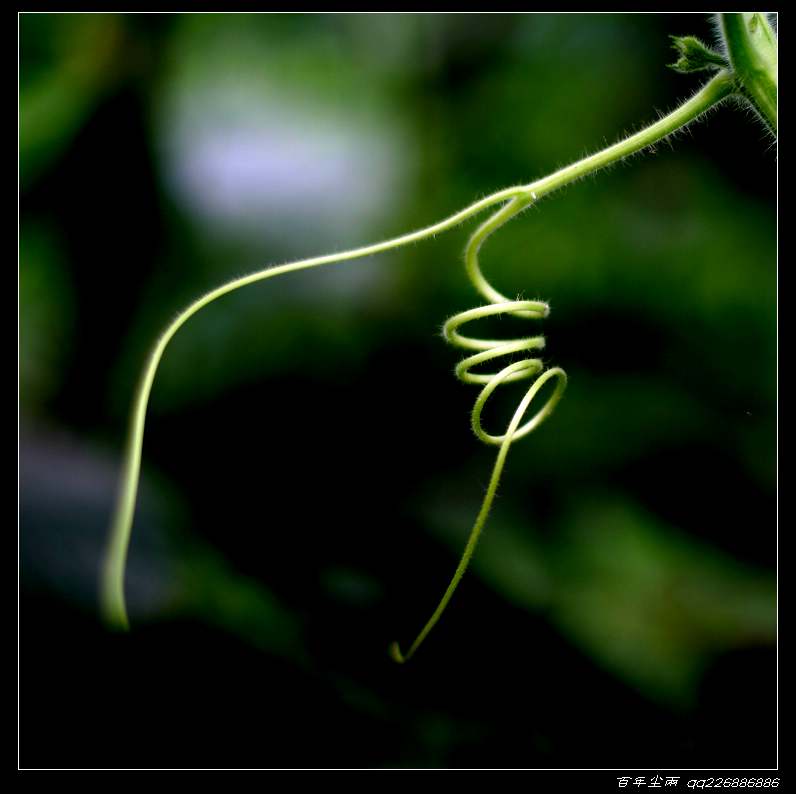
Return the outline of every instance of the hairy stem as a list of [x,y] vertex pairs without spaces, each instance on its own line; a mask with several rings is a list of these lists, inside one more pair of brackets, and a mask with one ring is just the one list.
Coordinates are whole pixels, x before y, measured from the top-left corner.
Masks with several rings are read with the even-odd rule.
[[[217,299],[239,288],[280,275],[364,257],[409,245],[453,228],[489,208],[502,203],[518,199],[522,205],[508,205],[489,222],[496,228],[533,201],[583,177],[646,148],[680,129],[728,96],[735,86],[731,75],[721,71],[698,92],[669,114],[642,130],[597,153],[583,159],[532,183],[502,190],[475,203],[440,222],[411,233],[378,243],[330,255],[311,258],[265,269],[231,281],[209,292],[188,306],[164,331],[150,352],[134,396],[120,488],[103,568],[100,597],[104,617],[111,627],[125,628],[129,625],[124,592],[124,577],[139,483],[146,412],[155,376],[162,356],[173,336],[194,314]],[[433,622],[439,617],[463,573],[489,510],[511,440],[501,447],[486,497],[464,556],[451,585],[436,612]],[[505,438],[516,436],[517,427],[533,395],[529,392],[513,419]],[[479,282],[477,267],[469,272],[478,290],[491,300],[500,295],[485,282]],[[414,651],[433,625],[431,621],[409,652]],[[482,230],[478,246],[493,229]],[[467,250],[477,250],[472,241]],[[519,313],[528,309],[515,308]]]
[[775,136],[777,132],[777,107],[778,57],[776,36],[765,14],[757,12],[725,13],[720,15],[720,25],[727,47],[730,62],[741,92]]

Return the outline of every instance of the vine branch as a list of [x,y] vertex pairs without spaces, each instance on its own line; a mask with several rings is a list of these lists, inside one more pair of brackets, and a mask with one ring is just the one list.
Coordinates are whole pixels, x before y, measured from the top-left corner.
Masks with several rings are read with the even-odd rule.
[[[538,359],[526,359],[489,376],[470,372],[469,368],[506,353],[493,343],[461,336],[456,329],[464,322],[503,310],[528,319],[546,314],[546,304],[533,301],[509,301],[485,280],[478,265],[478,250],[487,237],[526,207],[558,189],[636,153],[675,133],[738,90],[733,74],[722,70],[686,101],[658,121],[604,149],[529,184],[506,188],[478,201],[439,222],[410,233],[367,246],[270,267],[227,282],[194,301],[169,324],[151,349],[134,396],[119,493],[111,525],[102,573],[100,597],[103,616],[110,626],[127,630],[129,624],[124,589],[125,572],[139,484],[147,407],[156,374],[164,353],[172,338],[192,316],[214,301],[235,290],[280,275],[366,257],[412,244],[449,230],[496,205],[504,205],[471,236],[466,251],[467,274],[477,290],[493,304],[456,315],[446,325],[446,337],[455,345],[481,351],[460,363],[456,373],[467,382],[486,383],[473,409],[473,429],[481,440],[500,446],[487,492],[458,567],[437,608],[404,657],[396,645],[391,647],[394,658],[405,661],[415,652],[443,612],[466,569],[490,509],[511,443],[529,432],[548,416],[561,396],[567,380],[562,369],[549,369],[536,379],[518,407],[505,434],[496,437],[481,430],[479,414],[490,394],[501,383],[537,374],[542,366]],[[558,380],[554,393],[536,415],[520,428],[520,422],[539,389],[552,377]],[[541,346],[538,337],[519,341],[526,351]]]

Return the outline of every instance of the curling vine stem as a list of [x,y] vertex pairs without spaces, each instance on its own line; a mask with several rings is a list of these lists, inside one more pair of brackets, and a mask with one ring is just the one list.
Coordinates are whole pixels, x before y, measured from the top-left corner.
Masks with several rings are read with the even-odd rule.
[[[212,290],[192,303],[169,324],[151,349],[134,396],[119,492],[109,534],[109,539],[102,571],[100,599],[104,618],[110,626],[126,630],[129,626],[124,589],[125,571],[139,484],[146,413],[155,375],[164,352],[177,331],[196,313],[217,299],[242,287],[289,273],[369,256],[415,243],[451,229],[493,206],[517,200],[510,210],[507,205],[503,223],[533,202],[585,176],[643,150],[681,129],[734,92],[736,85],[733,74],[722,70],[691,97],[667,115],[643,129],[602,150],[534,182],[501,190],[435,224],[396,238],[334,254],[310,258],[264,269],[233,280]],[[436,611],[404,657],[392,650],[395,659],[406,660],[414,653],[442,613],[464,572],[489,509],[510,443],[501,447],[486,497],[455,575]],[[475,287],[483,293],[483,286],[471,271]],[[506,439],[514,434],[510,426]],[[520,419],[515,413],[515,428]]]

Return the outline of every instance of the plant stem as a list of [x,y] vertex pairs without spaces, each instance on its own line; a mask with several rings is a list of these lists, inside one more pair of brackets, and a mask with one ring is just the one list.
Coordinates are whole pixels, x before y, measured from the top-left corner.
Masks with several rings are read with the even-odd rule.
[[438,223],[406,235],[379,243],[335,254],[311,258],[265,269],[231,281],[209,292],[188,306],[164,331],[150,352],[135,394],[127,440],[121,486],[112,522],[101,582],[101,603],[105,618],[111,625],[126,629],[129,625],[124,594],[124,575],[140,474],[143,439],[147,407],[156,372],[166,347],[177,332],[194,314],[220,297],[248,285],[284,274],[364,257],[401,247],[451,229],[491,206],[511,199],[525,192],[525,187],[517,186],[491,195]]
[[777,131],[777,71],[778,63],[777,40],[765,13],[724,13],[720,15],[721,28],[727,47],[729,58],[742,95],[746,98],[775,135]]
[[528,186],[540,197],[576,180],[634,154],[664,139],[687,125],[706,111],[730,95],[735,89],[735,84],[731,75],[725,71],[721,71],[708,82],[703,88],[673,111],[656,122],[611,146],[566,167]]
[[[682,128],[728,96],[736,88],[732,76],[721,71],[697,93],[666,116],[642,130],[597,153],[587,157],[533,183],[504,189],[481,200],[437,223],[411,233],[378,243],[334,254],[306,259],[262,270],[231,281],[209,292],[188,306],[164,331],[150,352],[134,397],[124,458],[122,477],[102,573],[100,598],[104,617],[111,626],[126,629],[129,625],[124,592],[124,576],[139,483],[146,412],[155,376],[162,356],[173,336],[197,312],[220,297],[251,284],[284,274],[364,257],[409,245],[453,228],[492,206],[516,199],[522,199],[522,205],[502,217],[502,222],[532,202],[587,175],[640,151]],[[493,474],[496,489],[502,463],[500,458]],[[482,283],[475,286],[482,292]]]

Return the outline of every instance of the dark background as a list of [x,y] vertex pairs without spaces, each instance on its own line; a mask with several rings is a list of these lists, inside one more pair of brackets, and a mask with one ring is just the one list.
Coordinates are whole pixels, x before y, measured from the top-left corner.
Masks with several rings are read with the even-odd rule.
[[[442,621],[409,665],[397,667],[385,653],[390,640],[411,641],[442,594],[479,506],[495,454],[471,436],[468,415],[478,390],[452,376],[459,355],[438,334],[447,316],[481,303],[462,272],[463,229],[388,255],[267,281],[224,298],[194,317],[170,345],[155,384],[145,440],[143,476],[128,573],[132,632],[108,633],[99,620],[96,599],[99,564],[115,493],[127,413],[146,350],[162,327],[191,299],[226,279],[267,265],[363,244],[431,223],[495,190],[541,176],[654,119],[697,88],[704,78],[670,72],[669,34],[714,35],[703,15],[22,15],[20,19],[20,339],[21,445],[20,765],[30,767],[770,767],[775,765],[776,165],[774,143],[750,113],[728,105],[649,155],[569,187],[516,220],[484,247],[484,270],[499,290],[550,301],[545,359],[569,372],[570,387],[552,419],[512,449],[495,508],[470,570]],[[484,420],[498,433],[522,393],[507,386]],[[503,319],[496,333],[529,328]]]

